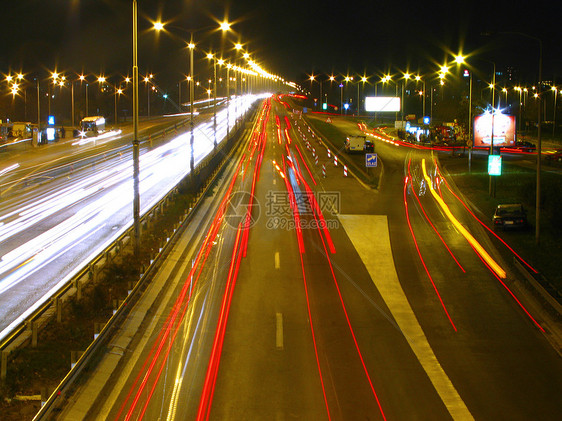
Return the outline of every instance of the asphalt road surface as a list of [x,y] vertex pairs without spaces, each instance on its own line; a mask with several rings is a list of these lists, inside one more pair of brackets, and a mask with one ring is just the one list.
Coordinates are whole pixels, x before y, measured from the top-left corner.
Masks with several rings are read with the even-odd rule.
[[[444,179],[430,151],[414,150],[376,141],[376,149],[385,168],[378,192],[366,188],[353,177],[344,177],[341,165],[336,166],[300,116],[291,112],[282,97],[265,101],[260,117],[221,181],[158,272],[151,287],[113,341],[95,372],[70,399],[60,419],[267,419],[416,420],[467,419],[558,420],[562,393],[562,362],[551,341],[555,327],[525,293],[511,267],[494,250],[481,224],[467,211],[455,187]],[[324,178],[305,142],[312,144],[328,171]]]

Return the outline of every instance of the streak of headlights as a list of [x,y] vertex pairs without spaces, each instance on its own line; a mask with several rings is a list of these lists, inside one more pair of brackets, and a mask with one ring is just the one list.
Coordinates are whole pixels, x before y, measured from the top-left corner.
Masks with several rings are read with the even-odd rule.
[[[81,242],[99,232],[110,228],[107,222],[116,214],[129,205],[133,200],[132,159],[115,163],[111,168],[93,174],[85,179],[38,198],[34,202],[0,217],[0,245],[10,239],[17,241],[17,236],[29,231],[41,223],[46,223],[59,212],[85,203],[65,220],[46,230],[37,230],[40,234],[4,253],[0,260],[0,294],[65,253]],[[158,190],[158,194],[143,202],[141,212],[146,212],[189,172],[190,132],[178,136],[165,144],[143,154],[140,159],[141,172],[140,177],[141,197],[151,190]],[[214,149],[213,121],[201,124],[195,128],[193,151],[195,164],[199,162]],[[258,97],[252,96],[238,98],[230,104],[229,110],[224,109],[217,113],[217,139],[223,140],[227,133],[227,113],[232,123],[236,118],[235,109],[239,115],[245,112]],[[132,213],[128,223],[132,224]]]

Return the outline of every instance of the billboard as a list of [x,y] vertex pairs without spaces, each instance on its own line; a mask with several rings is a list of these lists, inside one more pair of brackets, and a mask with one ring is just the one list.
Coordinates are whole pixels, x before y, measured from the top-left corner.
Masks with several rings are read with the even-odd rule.
[[365,111],[384,112],[399,112],[401,108],[400,97],[385,97],[378,96],[374,97],[365,97]]
[[[511,147],[515,146],[516,136],[516,124],[515,117],[497,113],[493,117],[493,123],[494,127],[493,134],[493,143],[494,147]],[[492,114],[488,113],[475,117],[474,122],[474,147],[490,147],[492,132]]]

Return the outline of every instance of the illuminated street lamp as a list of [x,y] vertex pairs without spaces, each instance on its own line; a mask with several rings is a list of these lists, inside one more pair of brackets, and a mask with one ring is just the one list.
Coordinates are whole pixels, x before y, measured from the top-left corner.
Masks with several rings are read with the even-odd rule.
[[115,104],[114,102],[115,108],[114,110],[115,112],[114,122],[117,126],[118,122],[118,106],[117,108],[119,98],[123,92],[124,91],[120,88],[114,87],[115,92],[114,94],[114,98]]
[[216,102],[217,80],[217,70],[216,68],[217,64],[217,60],[212,53],[208,53],[206,57],[210,60],[212,60],[213,66],[213,122],[214,144],[215,149],[217,145],[217,140],[216,131],[217,127],[216,114]]
[[227,140],[230,136],[230,69],[232,68],[232,64],[231,63],[227,63],[226,68],[227,68],[226,87],[226,95],[227,101],[226,105],[227,109]]
[[147,117],[150,117],[150,90],[149,85],[151,82],[152,77],[153,79],[153,74],[148,74],[150,75],[145,76],[143,80],[145,84],[147,92]]
[[89,83],[88,85],[87,80],[85,76],[84,75],[80,75],[79,78],[79,80],[81,83],[86,82],[85,85],[85,116],[88,116],[89,114],[89,106],[88,89]]
[[[492,81],[488,86],[491,91],[491,113],[492,111],[491,120],[491,138],[489,151],[489,155],[493,155],[494,137],[494,117],[496,112],[495,101],[496,75],[496,66],[495,62],[488,60],[482,59],[478,59],[484,61],[485,61],[493,65],[492,73]],[[495,176],[489,175],[489,194],[491,197],[495,197],[496,184],[496,180]],[[472,92],[472,70],[470,73],[470,97],[469,102],[470,106],[469,121],[469,129],[471,128]],[[471,148],[469,152],[469,172],[471,167]],[[469,139],[470,137],[470,133],[469,131]],[[464,57],[463,60],[464,63]]]
[[519,131],[521,131],[521,122],[522,104],[522,93],[525,91],[519,86],[515,87],[514,86],[514,90],[518,92],[519,92],[519,106],[518,104],[519,112]]
[[[493,148],[494,146],[494,127],[495,105],[495,91],[494,93],[496,82],[496,66],[495,62],[491,62],[493,65],[493,74],[492,81],[489,86],[492,94],[491,109],[492,107],[491,126],[491,131],[490,150],[489,154],[492,155],[494,154]],[[489,193],[491,197],[495,197],[496,184],[496,180],[495,176],[489,175]]]
[[405,90],[407,81],[410,79],[411,76],[407,71],[403,76],[402,92],[401,107],[401,119],[403,125],[404,123],[403,124],[404,119],[404,107],[405,109],[404,98]]
[[[322,86],[322,80],[318,79],[319,87],[319,98],[320,108],[322,108],[323,99],[322,98],[323,95],[322,94],[323,91]],[[316,82],[316,77],[313,75],[312,74],[309,78],[311,86],[311,93],[313,96],[312,91],[312,85],[315,80]]]
[[425,117],[426,107],[426,83],[424,78],[423,81],[420,75],[416,75],[414,79],[417,82],[421,82],[423,86],[421,93],[420,91],[420,95],[422,98],[422,111],[423,117]]
[[[191,141],[190,139],[191,147],[191,162],[190,167],[193,172],[194,166],[193,148],[194,136],[194,84],[193,86],[194,78],[194,73],[193,56],[196,45],[193,41],[193,33],[208,29],[209,27],[201,28],[195,31],[191,31],[176,27],[174,28],[185,32],[189,32],[191,34],[190,41],[187,46],[190,52],[190,71],[188,77],[190,93],[190,123]],[[230,24],[226,21],[220,24],[220,29],[224,32],[230,30]],[[164,30],[164,24],[157,22],[154,25],[154,29],[158,31]],[[216,132],[216,108],[215,110],[215,134]],[[216,82],[215,84],[215,93],[216,91]],[[215,105],[216,103],[216,96],[215,98]],[[216,138],[215,143],[216,145]]]
[[[360,104],[360,93],[359,89],[360,85],[358,80],[357,87],[357,115],[359,118]],[[364,93],[364,85],[367,81],[368,83],[368,78],[366,76],[362,76],[360,81],[362,82],[363,90]]]

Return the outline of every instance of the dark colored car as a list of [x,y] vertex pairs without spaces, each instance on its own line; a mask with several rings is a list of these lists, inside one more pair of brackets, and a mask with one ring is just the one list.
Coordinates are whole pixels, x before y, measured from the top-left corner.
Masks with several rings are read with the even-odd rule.
[[515,147],[522,150],[522,151],[529,152],[535,152],[536,148],[535,144],[531,143],[533,142],[525,141],[516,141]]
[[494,228],[500,227],[504,229],[509,228],[523,228],[527,227],[527,218],[525,210],[521,204],[499,204],[494,212],[493,221]]

